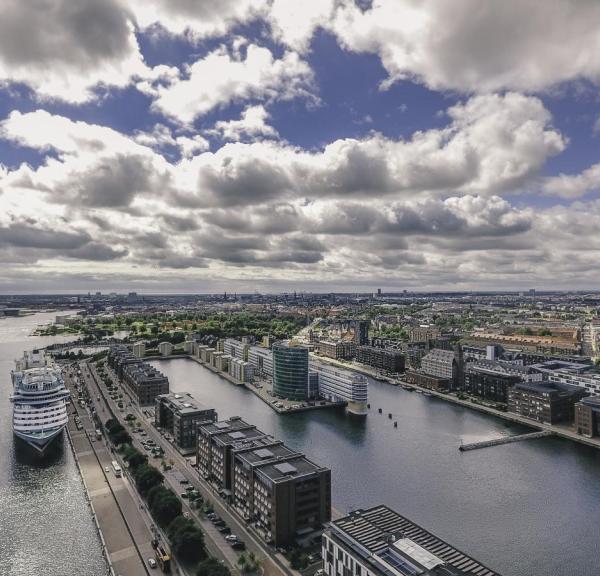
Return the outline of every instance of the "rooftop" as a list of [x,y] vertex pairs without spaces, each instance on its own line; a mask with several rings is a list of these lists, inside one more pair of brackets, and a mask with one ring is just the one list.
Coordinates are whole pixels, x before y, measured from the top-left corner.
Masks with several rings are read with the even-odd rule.
[[[268,437],[263,438],[263,447],[256,449],[250,449],[241,453],[237,457],[251,466],[258,465],[275,460],[281,460],[300,455],[280,442]],[[267,445],[267,439],[268,439],[272,442]]]
[[188,393],[170,393],[157,396],[157,400],[170,405],[173,409],[182,414],[190,414],[212,410],[212,408],[209,408],[193,399],[191,397]]
[[[382,561],[397,574],[465,575],[486,576],[498,576],[497,574],[470,557],[411,521],[384,505],[365,510],[358,510],[343,518],[330,522],[330,533],[339,539],[370,564],[378,564]],[[422,568],[416,568],[412,562],[419,564]]]
[[580,392],[584,391],[581,387],[567,384],[544,381],[545,382],[522,382],[515,384],[514,388],[542,394],[547,394],[555,392],[557,393],[564,392],[569,393]]
[[257,472],[259,475],[263,475],[271,481],[276,482],[291,478],[296,478],[321,471],[324,469],[302,456],[281,462],[273,462],[260,467]]
[[220,421],[208,424],[201,427],[202,432],[206,434],[213,435],[229,433],[242,430],[255,428],[254,426],[246,422],[239,417],[233,417],[228,420]]

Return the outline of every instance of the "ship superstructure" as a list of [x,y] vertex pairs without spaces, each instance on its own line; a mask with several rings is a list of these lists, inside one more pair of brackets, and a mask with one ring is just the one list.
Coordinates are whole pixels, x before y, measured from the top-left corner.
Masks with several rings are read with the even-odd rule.
[[69,393],[65,386],[60,368],[47,361],[43,351],[25,352],[22,359],[16,361],[16,370],[12,371],[13,393],[10,398],[13,405],[13,433],[42,454],[54,439],[60,436],[68,421],[67,404]]

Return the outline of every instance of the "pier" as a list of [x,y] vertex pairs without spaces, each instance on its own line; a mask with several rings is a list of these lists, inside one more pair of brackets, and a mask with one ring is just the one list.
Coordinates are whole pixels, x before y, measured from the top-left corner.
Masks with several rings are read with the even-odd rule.
[[545,437],[552,436],[554,432],[547,430],[499,438],[467,444],[462,444],[458,447],[460,451],[469,451],[478,449],[506,444]]

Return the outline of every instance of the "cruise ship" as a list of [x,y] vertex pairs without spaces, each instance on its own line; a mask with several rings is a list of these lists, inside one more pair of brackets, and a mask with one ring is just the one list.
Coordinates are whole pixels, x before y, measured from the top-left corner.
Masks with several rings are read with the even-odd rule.
[[67,404],[69,393],[65,386],[60,369],[47,360],[43,350],[35,350],[31,352],[25,352],[24,357],[16,361],[16,369],[12,371],[13,393],[10,398],[13,405],[13,433],[19,438],[35,449],[38,453],[43,454],[55,439],[60,436],[68,421]]

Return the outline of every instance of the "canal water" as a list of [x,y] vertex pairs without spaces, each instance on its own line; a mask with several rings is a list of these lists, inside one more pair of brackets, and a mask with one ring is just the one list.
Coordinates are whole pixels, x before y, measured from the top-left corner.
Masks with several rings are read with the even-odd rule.
[[8,576],[105,576],[109,570],[102,555],[101,546],[84,493],[83,485],[66,436],[58,442],[50,455],[42,461],[20,444],[16,444],[12,432],[12,407],[8,399],[12,389],[10,372],[14,367],[14,360],[26,350],[68,340],[61,337],[35,337],[29,336],[37,325],[51,322],[56,314],[36,314],[32,316],[0,319],[0,496],[0,575]]
[[172,392],[189,392],[200,402],[217,409],[220,419],[238,415],[297,450],[304,452],[309,458],[332,469],[333,504],[340,512],[385,503],[506,576],[599,576],[600,567],[600,452],[568,441],[552,438],[528,441],[462,453],[458,449],[461,441],[469,442],[522,432],[526,429],[489,416],[380,382],[370,381],[371,412],[364,420],[345,414],[343,410],[322,410],[280,416],[250,391],[233,385],[190,359],[151,361],[169,377]]

